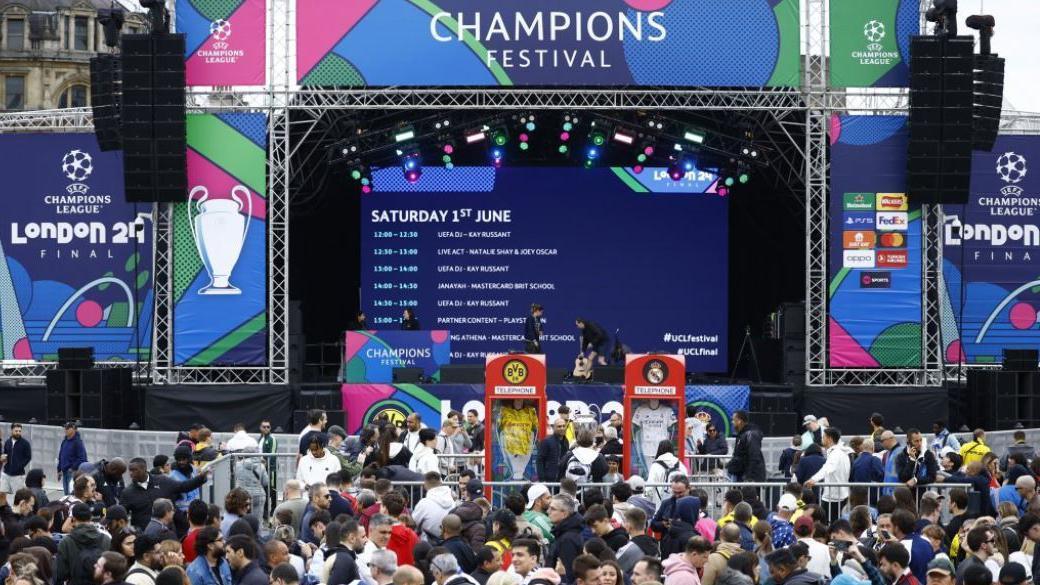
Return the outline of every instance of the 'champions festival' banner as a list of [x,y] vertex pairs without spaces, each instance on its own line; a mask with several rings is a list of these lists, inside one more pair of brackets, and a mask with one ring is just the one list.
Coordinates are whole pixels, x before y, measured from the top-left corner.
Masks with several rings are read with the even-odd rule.
[[830,0],[830,85],[834,87],[906,87],[909,82],[909,72],[910,38],[920,32],[919,0]]
[[393,368],[422,368],[424,376],[432,380],[438,380],[441,366],[450,363],[451,343],[448,330],[401,331],[388,330],[384,331],[349,331],[345,332],[343,381],[350,383],[393,382]]
[[151,206],[127,204],[124,198],[122,160],[119,152],[100,152],[93,134],[0,135],[0,172],[5,178],[0,204],[0,352],[1,360],[56,361],[59,347],[93,347],[96,360],[129,361],[149,359],[152,312],[152,275]]
[[266,363],[267,332],[266,247],[266,167],[267,117],[261,113],[229,113],[225,114],[189,114],[187,118],[187,172],[189,192],[184,203],[175,205],[173,227],[174,350],[176,365],[262,365]]
[[187,85],[264,85],[266,81],[266,8],[264,0],[176,0],[176,31],[186,35],[185,72]]
[[798,86],[799,77],[799,4],[798,0],[536,0],[297,0],[297,81],[306,86],[444,86],[605,85],[738,86]]
[[[409,384],[342,384],[343,409],[346,413],[348,434],[359,434],[363,427],[385,413],[392,422],[403,425],[405,417],[414,412],[419,413],[425,423],[438,422],[452,409],[463,413],[474,408],[483,421],[485,410],[485,387],[481,385],[444,385],[424,386]],[[571,408],[573,415],[587,413],[593,414],[601,422],[608,420],[611,412],[623,413],[623,386],[558,384],[547,386],[547,423],[556,418],[558,406],[565,404]],[[685,386],[686,403],[697,408],[700,418],[706,420],[705,416],[727,435],[731,434],[731,416],[734,411],[748,408],[749,386]]]

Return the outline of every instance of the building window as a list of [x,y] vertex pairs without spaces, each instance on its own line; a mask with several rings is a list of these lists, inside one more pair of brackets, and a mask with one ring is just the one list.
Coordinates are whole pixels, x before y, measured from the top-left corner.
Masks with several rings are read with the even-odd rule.
[[7,76],[5,79],[5,106],[7,110],[19,110],[24,108],[25,102],[24,90],[25,90],[25,76]]
[[88,42],[89,22],[88,17],[82,16],[75,16],[75,26],[74,39],[75,43],[74,48],[76,50],[85,51],[89,50]]
[[78,108],[87,106],[87,87],[84,85],[75,85],[68,88],[60,95],[58,104],[59,108]]
[[63,18],[64,26],[63,45],[65,49],[70,49],[71,45],[71,17],[67,15]]
[[6,44],[6,48],[10,50],[24,50],[24,39],[25,19],[12,19],[7,19]]

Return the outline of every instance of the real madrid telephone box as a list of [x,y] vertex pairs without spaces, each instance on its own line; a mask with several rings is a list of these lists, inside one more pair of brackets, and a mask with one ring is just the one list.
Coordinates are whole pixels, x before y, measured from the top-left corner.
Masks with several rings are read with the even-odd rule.
[[535,458],[538,442],[545,436],[547,407],[546,394],[547,374],[544,355],[520,354],[487,357],[485,377],[486,383],[485,406],[485,478],[489,481],[537,480]]
[[624,411],[628,416],[623,446],[624,476],[636,475],[646,479],[657,454],[660,441],[667,440],[673,444],[675,454],[679,461],[684,461],[684,425],[680,424],[684,413],[685,393],[685,361],[683,356],[650,354],[626,356],[625,377]]

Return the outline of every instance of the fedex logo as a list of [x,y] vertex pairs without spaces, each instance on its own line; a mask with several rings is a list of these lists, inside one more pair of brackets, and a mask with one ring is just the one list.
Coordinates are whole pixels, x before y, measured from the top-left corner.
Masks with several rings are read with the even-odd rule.
[[876,223],[878,231],[907,231],[909,221],[907,212],[878,212],[876,216]]

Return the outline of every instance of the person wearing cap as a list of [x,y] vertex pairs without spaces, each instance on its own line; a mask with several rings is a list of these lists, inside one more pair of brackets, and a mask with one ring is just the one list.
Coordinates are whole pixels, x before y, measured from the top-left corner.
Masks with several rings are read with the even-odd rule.
[[545,485],[541,483],[537,483],[530,486],[527,491],[527,500],[526,509],[522,516],[529,524],[536,528],[541,535],[542,539],[549,542],[553,541],[552,529],[552,525],[546,512],[551,502],[551,496],[549,488]]
[[307,453],[299,461],[297,469],[296,479],[302,482],[305,486],[309,486],[324,482],[325,478],[331,473],[339,471],[340,467],[339,461],[325,449],[328,443],[327,436],[323,433],[314,433],[309,435],[310,440]]
[[1000,570],[998,580],[1001,585],[1025,585],[1031,583],[1032,579],[1028,576],[1025,567],[1018,563],[1012,562],[1008,562],[1003,565]]
[[809,560],[807,567],[809,571],[821,575],[830,575],[830,555],[828,546],[817,541],[813,537],[815,526],[812,516],[802,514],[796,519],[793,526],[798,543],[802,543],[808,548]]
[[773,539],[773,546],[778,549],[788,546],[796,542],[793,525],[790,519],[798,507],[797,499],[792,493],[784,493],[779,500],[776,513],[771,516],[769,523],[772,529]]
[[801,436],[802,440],[802,449],[807,448],[809,444],[815,443],[822,446],[822,429],[819,418],[811,414],[808,414],[803,417],[802,426],[804,430]]
[[80,464],[87,462],[87,456],[85,446],[74,422],[66,422],[65,427],[65,436],[61,443],[58,456],[57,471],[62,479],[63,490],[66,496],[70,494],[75,471],[79,468]]
[[84,552],[92,549],[100,551],[108,550],[110,543],[110,538],[101,532],[92,521],[92,511],[90,507],[81,502],[72,506],[71,514],[72,530],[58,545],[58,552],[55,569],[55,583],[60,584],[67,583],[71,585],[88,585],[93,583],[93,573],[86,570],[81,561],[81,556]]
[[640,476],[632,475],[626,481],[632,490],[632,494],[627,501],[631,506],[639,508],[643,510],[647,518],[652,518],[656,512],[656,506],[654,502],[645,495],[645,488],[646,480]]
[[[186,445],[182,445],[175,448],[174,453],[174,463],[170,473],[169,477],[177,481],[182,482],[187,481],[197,476],[198,472],[192,462],[192,453],[190,448]],[[190,502],[199,498],[201,494],[201,488],[197,488],[193,490],[179,494],[174,503],[175,507],[183,512],[187,511]]]
[[443,484],[439,471],[428,471],[424,477],[425,496],[417,503],[412,513],[412,518],[415,523],[415,531],[420,535],[422,540],[433,543],[438,542],[441,538],[441,521],[456,505],[450,486]]
[[947,555],[942,554],[935,556],[928,564],[926,585],[954,585],[956,573],[952,562]]
[[129,524],[129,517],[124,507],[120,505],[116,505],[105,509],[104,522],[107,532],[113,536],[123,531]]
[[459,517],[462,522],[462,536],[475,551],[485,544],[487,536],[483,510],[474,500],[484,497],[484,490],[482,482],[475,478],[468,481],[462,495],[461,500],[449,513]]

